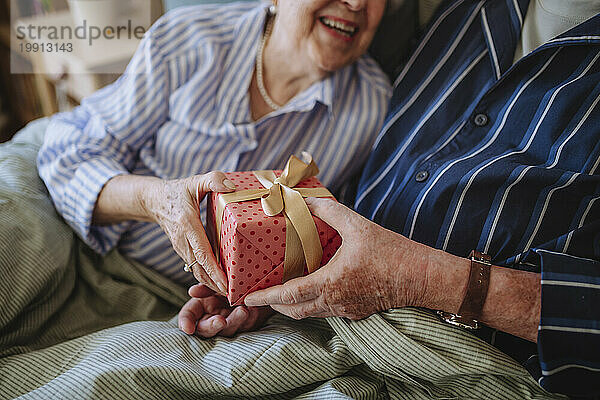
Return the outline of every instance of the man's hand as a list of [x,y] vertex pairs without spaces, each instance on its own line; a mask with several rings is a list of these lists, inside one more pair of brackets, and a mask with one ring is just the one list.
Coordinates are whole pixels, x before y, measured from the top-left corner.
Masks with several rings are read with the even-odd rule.
[[361,319],[379,311],[391,308],[418,304],[424,295],[428,261],[427,247],[411,241],[368,220],[339,203],[329,199],[311,199],[306,199],[312,213],[337,230],[342,238],[342,244],[335,255],[327,264],[308,276],[297,278],[280,285],[249,294],[244,301],[247,306],[269,305],[275,310],[293,318],[340,316],[355,319]]
[[198,284],[191,287],[188,292],[192,298],[182,308],[178,317],[179,328],[187,334],[194,334],[206,338],[217,336],[231,337],[238,333],[258,329],[274,313],[269,307],[247,307],[243,306],[233,307],[229,306],[226,298],[218,295],[203,284]]
[[[470,261],[416,242],[383,228],[330,199],[306,199],[312,213],[337,230],[342,238],[342,244],[332,259],[327,264],[308,276],[294,279],[280,285],[249,294],[244,301],[247,306],[269,305],[275,310],[294,318],[339,316],[354,319],[359,319],[385,309],[409,306],[415,306],[457,313],[464,298],[470,271]],[[486,325],[532,341],[536,341],[541,304],[540,274],[492,266],[489,288],[480,319]]]

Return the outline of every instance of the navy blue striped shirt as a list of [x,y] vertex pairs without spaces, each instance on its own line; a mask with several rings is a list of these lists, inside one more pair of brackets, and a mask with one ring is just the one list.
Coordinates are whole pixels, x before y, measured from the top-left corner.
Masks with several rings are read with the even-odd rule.
[[[38,158],[38,167],[56,206],[65,219],[92,248],[103,254],[117,246],[122,253],[143,263],[175,281],[188,285],[194,282],[193,276],[182,271],[183,263],[158,225],[144,222],[127,222],[106,227],[91,226],[91,219],[96,199],[104,184],[114,176],[127,173],[157,176],[165,179],[180,178],[216,170],[228,171],[282,168],[290,155],[305,150],[311,152],[321,169],[319,179],[335,191],[365,160],[385,117],[392,90],[388,80],[376,63],[367,55],[300,93],[282,108],[256,121],[251,119],[248,91],[255,65],[257,47],[263,31],[266,13],[265,4],[239,3],[231,5],[196,6],[177,9],[164,15],[146,34],[125,73],[118,81],[83,100],[82,105],[71,112],[57,115],[52,120]],[[204,202],[200,210],[204,218]]]
[[[474,249],[490,254],[496,265],[541,272],[542,304],[536,355],[529,360],[532,372],[546,390],[577,395],[600,394],[600,18],[600,14],[553,39],[513,65],[513,59],[529,0],[453,0],[444,2],[415,52],[397,78],[389,113],[361,178],[355,203],[359,212],[386,227],[422,243],[465,257]],[[523,360],[531,354],[520,354]]]

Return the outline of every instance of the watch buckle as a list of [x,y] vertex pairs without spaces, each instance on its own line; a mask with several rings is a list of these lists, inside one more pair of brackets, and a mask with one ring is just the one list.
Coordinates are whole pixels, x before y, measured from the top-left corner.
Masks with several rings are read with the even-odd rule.
[[441,310],[436,312],[442,320],[449,324],[470,330],[475,330],[480,328],[479,321],[472,319],[465,319],[460,315],[447,312]]

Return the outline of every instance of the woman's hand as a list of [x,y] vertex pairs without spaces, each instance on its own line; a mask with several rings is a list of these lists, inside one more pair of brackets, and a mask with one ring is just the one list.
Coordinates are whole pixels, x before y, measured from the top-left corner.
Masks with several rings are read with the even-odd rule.
[[200,219],[199,203],[208,192],[232,192],[235,188],[234,183],[227,179],[223,172],[212,172],[202,175],[198,175],[183,179],[165,180],[154,177],[134,175],[123,175],[115,176],[106,183],[99,195],[93,213],[93,225],[105,225],[131,220],[154,222],[160,225],[169,238],[175,250],[186,264],[197,262],[192,268],[194,275],[198,281],[208,286],[216,292],[226,295],[227,285],[225,273],[218,265]]
[[224,297],[217,295],[205,286],[198,284],[191,287],[188,292],[192,298],[182,308],[178,317],[179,328],[187,334],[195,334],[202,337],[209,338],[217,335],[230,337],[238,333],[258,329],[274,312],[268,307],[248,307],[242,306],[230,307]]
[[337,230],[342,238],[342,244],[335,255],[327,264],[308,276],[297,278],[280,285],[249,294],[244,301],[247,306],[269,305],[275,310],[293,318],[340,316],[355,319],[361,319],[379,311],[385,310],[390,308],[421,304],[425,295],[427,270],[431,249],[377,225],[344,206],[330,199],[311,199],[306,200],[312,213]]
[[208,192],[230,192],[235,189],[235,185],[221,172],[212,172],[207,174],[194,176],[189,178],[165,181],[160,179],[152,185],[147,185],[140,195],[140,201],[149,218],[160,225],[169,238],[175,250],[184,261],[190,265],[195,259],[198,263],[192,267],[194,275],[199,282],[206,285],[216,292],[225,295],[227,290],[227,280],[224,272],[219,266],[214,255],[200,218],[199,204]]

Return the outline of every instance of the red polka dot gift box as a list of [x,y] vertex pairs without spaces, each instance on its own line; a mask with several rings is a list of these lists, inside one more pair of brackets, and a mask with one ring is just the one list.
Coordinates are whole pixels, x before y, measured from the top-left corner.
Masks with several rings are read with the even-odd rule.
[[[327,263],[341,244],[341,239],[337,232],[317,217],[311,215],[302,197],[331,197],[316,177],[310,176],[300,180],[292,187],[286,186],[280,189],[277,185],[283,171],[258,171],[270,173],[276,184],[265,182],[256,171],[226,173],[227,177],[236,184],[236,191],[231,194],[212,193],[208,196],[207,219],[207,234],[220,264],[228,278],[228,299],[231,305],[242,305],[246,295],[255,291],[279,284],[296,276],[308,274],[313,264],[313,270]],[[275,199],[275,208],[264,202],[283,192],[283,201]],[[306,249],[312,239],[314,254]],[[289,161],[283,173],[286,174],[290,165]],[[268,195],[270,185],[274,195]],[[278,201],[285,204],[277,208]],[[223,201],[223,195],[230,200]],[[313,239],[305,236],[313,234]]]

